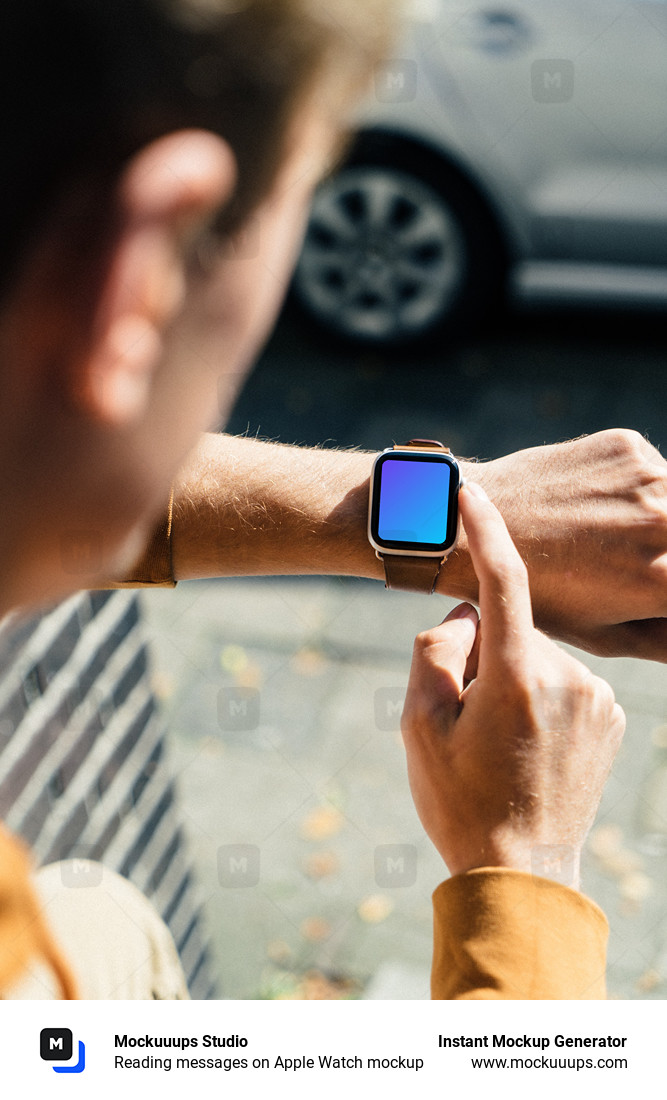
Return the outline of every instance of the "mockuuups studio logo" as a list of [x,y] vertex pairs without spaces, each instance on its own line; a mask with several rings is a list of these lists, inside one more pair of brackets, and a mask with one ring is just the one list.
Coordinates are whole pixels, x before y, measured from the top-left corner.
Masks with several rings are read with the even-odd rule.
[[562,103],[570,101],[573,97],[574,91],[574,63],[569,59],[540,59],[533,62],[531,69],[531,87],[533,99],[537,102],[544,103]]
[[375,723],[378,730],[385,732],[391,732],[400,730],[400,720],[403,708],[405,693],[405,688],[382,687],[376,690],[374,697],[374,705]]
[[400,888],[413,886],[417,878],[417,851],[415,846],[394,844],[376,846],[374,860],[375,880],[377,885],[382,888]]
[[412,102],[416,98],[418,83],[418,67],[416,61],[409,59],[399,59],[395,58],[387,61],[376,69],[375,76],[375,91],[376,99],[382,103],[399,103]]
[[533,875],[554,880],[563,885],[570,886],[574,885],[577,873],[577,864],[575,850],[572,846],[562,844],[558,845],[544,845],[533,847],[531,854],[531,870]]
[[256,730],[260,723],[260,693],[256,688],[235,687],[223,688],[218,694],[218,721],[220,728],[223,732],[236,732]]
[[63,886],[76,889],[96,887],[102,884],[103,878],[103,864],[84,858],[71,858],[60,863],[61,879]]
[[101,570],[104,559],[103,546],[103,537],[99,532],[82,530],[68,532],[61,537],[61,559],[63,571],[71,575],[97,574]]
[[553,688],[546,686],[532,694],[531,700],[534,718],[541,729],[553,733],[565,733],[572,729],[576,721],[578,705],[578,693],[571,690],[565,690],[559,686]]
[[260,879],[260,849],[256,845],[244,844],[225,845],[218,848],[217,861],[218,881],[223,888],[245,888],[258,886]]
[[[71,1030],[67,1028],[44,1028],[40,1033],[40,1053],[41,1059],[50,1062],[67,1063],[71,1062],[73,1054],[73,1035]],[[77,1061],[72,1065],[61,1064],[51,1066],[56,1073],[81,1073],[85,1068],[85,1047],[83,1042],[78,1040]]]

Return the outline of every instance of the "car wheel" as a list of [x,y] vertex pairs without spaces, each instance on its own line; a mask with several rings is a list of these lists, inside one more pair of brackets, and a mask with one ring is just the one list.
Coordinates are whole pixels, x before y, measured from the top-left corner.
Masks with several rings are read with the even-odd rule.
[[474,316],[481,317],[499,295],[504,271],[498,235],[482,203],[445,164],[426,164],[427,157],[410,159],[410,168],[391,162],[397,151],[389,147],[377,151],[363,144],[338,174],[325,182],[315,195],[305,240],[294,278],[293,291],[299,303],[316,322],[349,341],[377,347],[404,346],[459,327]]

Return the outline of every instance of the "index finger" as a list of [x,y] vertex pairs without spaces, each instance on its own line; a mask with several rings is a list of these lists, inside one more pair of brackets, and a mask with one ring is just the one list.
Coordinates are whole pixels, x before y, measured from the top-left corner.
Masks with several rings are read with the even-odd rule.
[[478,485],[468,483],[461,491],[459,497],[460,512],[466,533],[471,560],[479,583],[479,605],[483,629],[479,658],[479,673],[483,672],[484,667],[503,659],[512,660],[524,654],[534,628],[527,570],[510,536],[501,514]]

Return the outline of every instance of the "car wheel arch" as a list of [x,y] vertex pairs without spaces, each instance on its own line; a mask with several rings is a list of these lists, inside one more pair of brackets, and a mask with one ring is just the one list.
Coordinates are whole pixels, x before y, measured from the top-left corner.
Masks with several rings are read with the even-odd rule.
[[518,233],[473,166],[450,149],[439,147],[425,136],[415,137],[396,129],[378,126],[361,129],[350,144],[345,156],[338,165],[339,169],[357,161],[361,163],[368,157],[384,153],[389,160],[395,156],[397,164],[403,164],[408,167],[415,165],[429,174],[437,174],[438,170],[448,172],[478,205],[488,220],[506,264],[510,265],[520,258],[520,251],[515,243]]

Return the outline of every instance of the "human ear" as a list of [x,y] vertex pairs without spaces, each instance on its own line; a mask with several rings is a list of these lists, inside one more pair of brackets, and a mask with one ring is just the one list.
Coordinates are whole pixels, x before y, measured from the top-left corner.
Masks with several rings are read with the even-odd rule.
[[221,206],[231,198],[236,180],[236,164],[230,148],[222,139],[206,131],[182,131],[160,139],[138,152],[125,168],[114,191],[120,214],[105,261],[105,268],[85,353],[73,367],[71,394],[79,409],[94,420],[118,427],[129,426],[141,418],[149,402],[152,382],[162,355],[164,333],[184,302],[189,246]]

